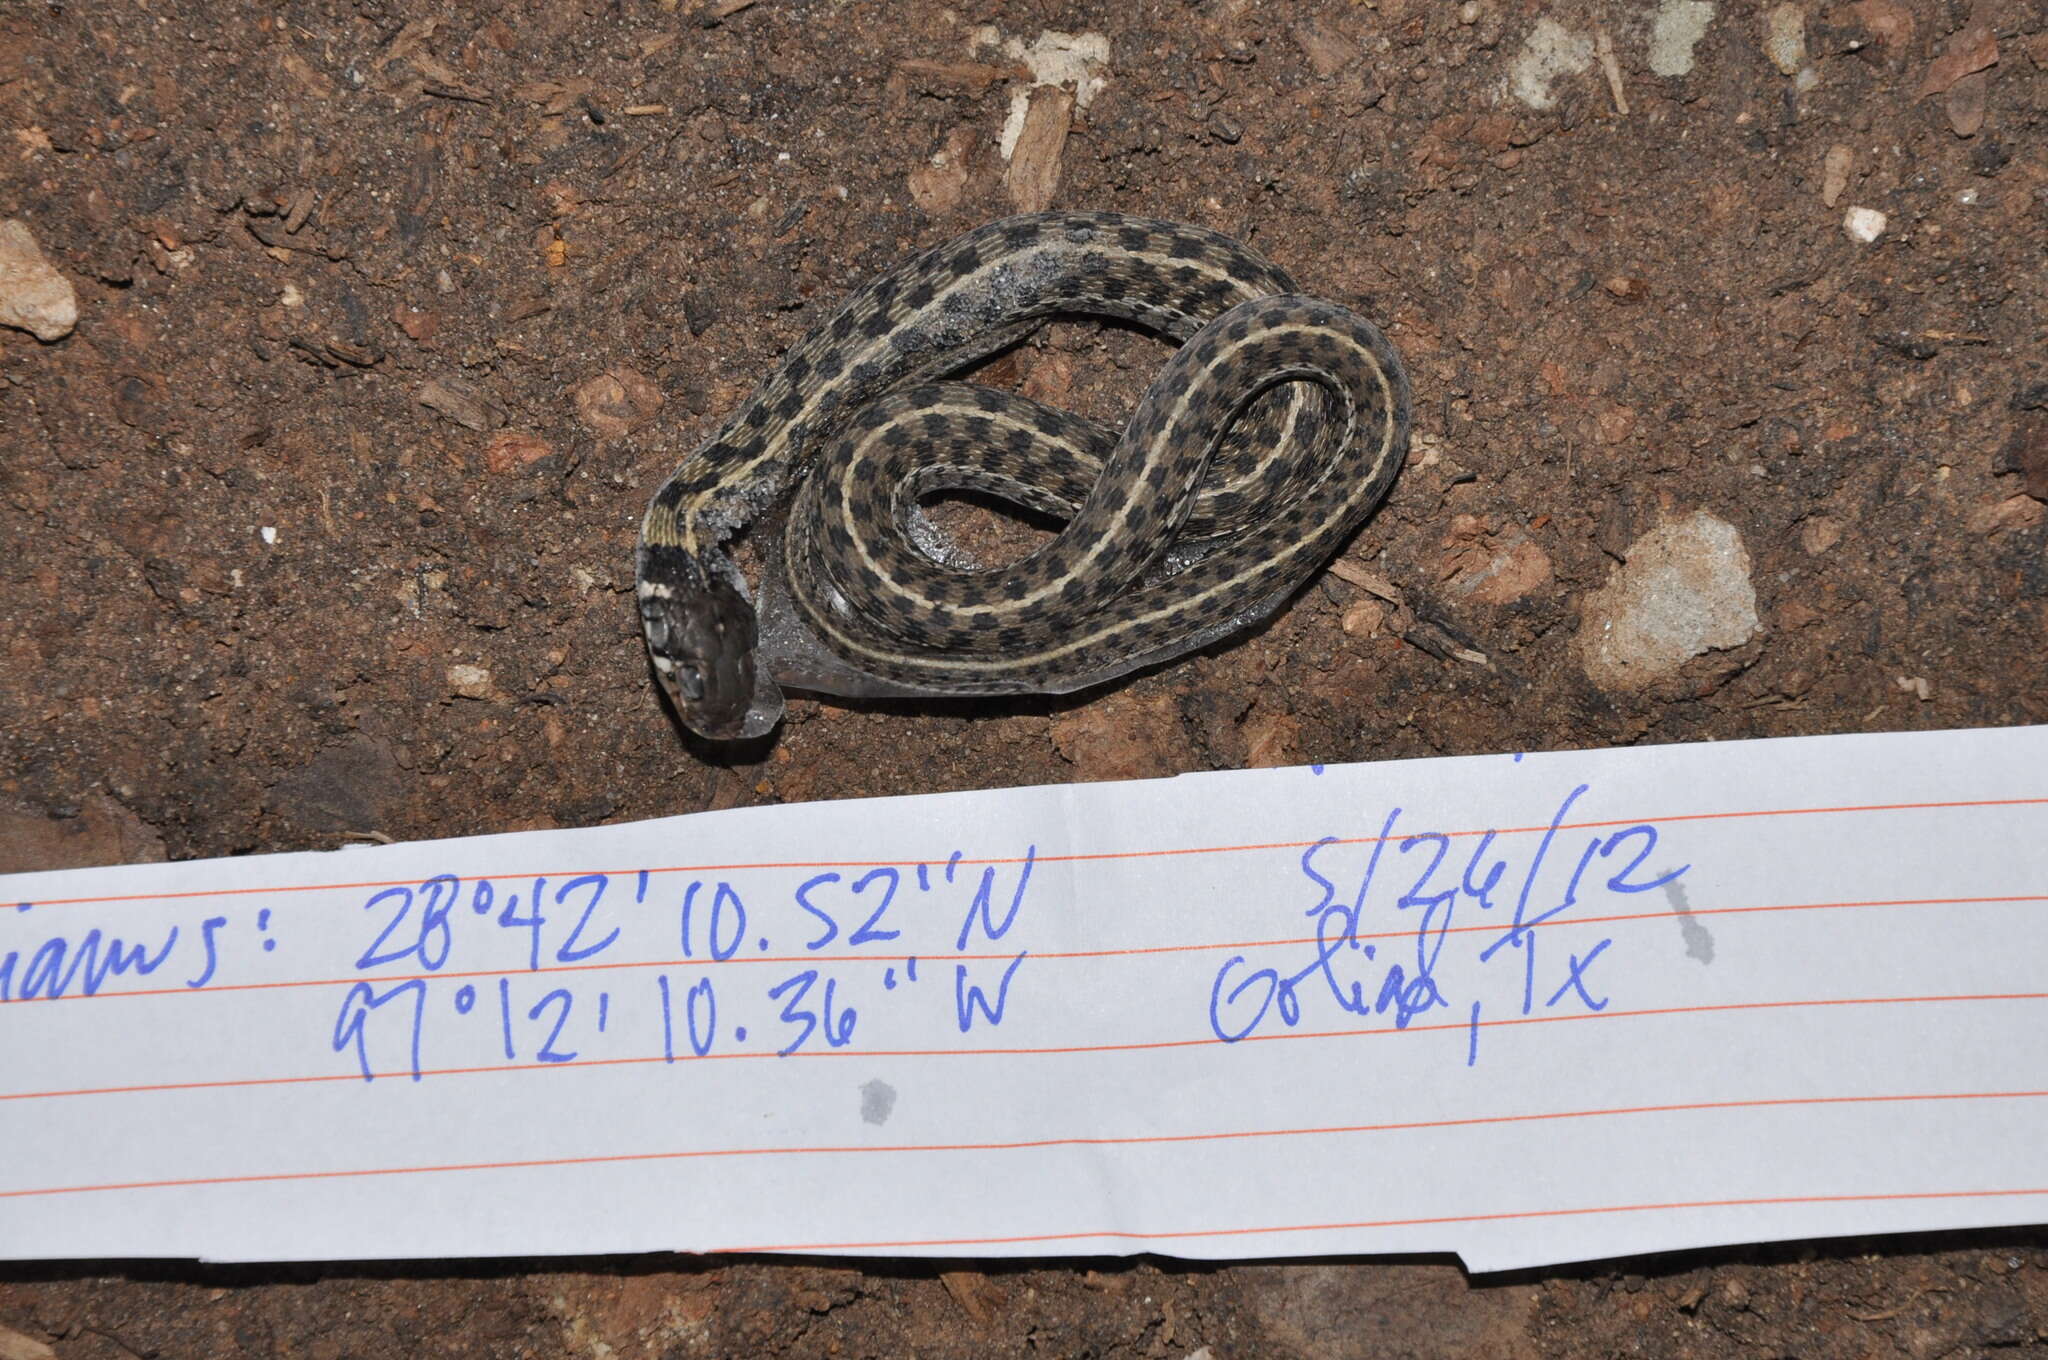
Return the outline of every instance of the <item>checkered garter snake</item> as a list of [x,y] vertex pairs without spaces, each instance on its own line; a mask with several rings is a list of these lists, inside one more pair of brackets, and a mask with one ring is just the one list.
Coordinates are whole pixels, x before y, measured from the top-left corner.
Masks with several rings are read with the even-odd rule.
[[[1054,212],[997,221],[927,251],[866,285],[807,337],[655,494],[643,520],[637,559],[637,597],[652,666],[687,727],[711,739],[764,735],[782,716],[781,685],[852,696],[1071,693],[1245,630],[1273,612],[1332,556],[1384,495],[1406,453],[1410,416],[1409,382],[1397,352],[1371,323],[1340,306],[1299,295],[1289,275],[1233,239],[1194,226],[1104,213]],[[1002,390],[932,381],[995,353],[1063,313],[1120,318],[1182,341],[1119,434]],[[980,570],[919,546],[920,499],[945,490],[985,493],[1066,522],[1047,543],[1007,566]],[[764,558],[762,591],[752,592],[726,545],[757,520],[751,536]]]

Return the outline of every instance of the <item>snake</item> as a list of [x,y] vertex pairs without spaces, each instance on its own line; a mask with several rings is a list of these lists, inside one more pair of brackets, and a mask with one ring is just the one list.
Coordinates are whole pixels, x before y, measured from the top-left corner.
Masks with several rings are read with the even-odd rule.
[[[839,695],[937,697],[1077,692],[1252,629],[1310,581],[1384,498],[1408,451],[1411,383],[1398,351],[1371,321],[1344,306],[1303,294],[1289,275],[1244,243],[1196,225],[1104,212],[1058,211],[996,220],[927,250],[871,280],[804,337],[654,493],[640,525],[635,593],[650,664],[684,726],[712,741],[766,736],[784,716],[783,686]],[[999,388],[945,380],[1068,314],[1120,320],[1179,343],[1119,432]],[[934,539],[921,505],[943,491],[985,494],[1064,523],[1044,544],[1003,566],[983,567]],[[759,557],[760,590],[752,588],[733,551],[743,537]]]

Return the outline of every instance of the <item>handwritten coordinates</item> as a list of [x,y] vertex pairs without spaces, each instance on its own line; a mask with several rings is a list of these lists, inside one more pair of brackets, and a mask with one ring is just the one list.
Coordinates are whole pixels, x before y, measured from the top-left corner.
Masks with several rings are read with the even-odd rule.
[[[866,1018],[897,1011],[960,1036],[1002,1025],[1029,950],[1015,947],[1015,933],[1026,918],[1035,850],[1010,860],[968,865],[957,852],[940,862],[810,871],[737,870],[731,878],[636,872],[508,879],[440,875],[375,891],[362,904],[374,925],[335,1015],[329,1043],[367,1080],[499,1062],[514,1065],[657,1057],[666,1062],[740,1054],[791,1055],[859,1048]],[[491,974],[508,950],[516,957],[498,976]]]
[[1546,944],[1544,926],[1565,925],[1639,894],[1678,883],[1691,865],[1666,866],[1657,825],[1570,829],[1571,814],[1593,790],[1582,783],[1563,796],[1544,829],[1460,837],[1427,828],[1402,807],[1391,807],[1372,835],[1353,839],[1325,835],[1302,851],[1296,867],[1304,905],[1293,908],[1312,922],[1313,939],[1230,955],[1208,979],[1208,1023],[1215,1038],[1231,1043],[1313,1022],[1386,1024],[1401,1030],[1438,1011],[1462,1018],[1467,1028],[1464,1063],[1477,1064],[1480,1027],[1489,1002],[1513,1015],[1599,1013],[1612,1003],[1611,935]]

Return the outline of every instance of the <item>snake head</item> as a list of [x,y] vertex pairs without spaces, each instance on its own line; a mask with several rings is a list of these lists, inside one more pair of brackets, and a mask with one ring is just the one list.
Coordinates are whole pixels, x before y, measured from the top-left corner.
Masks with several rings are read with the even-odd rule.
[[767,729],[749,718],[756,699],[756,619],[752,605],[723,572],[707,572],[693,558],[668,570],[640,575],[639,607],[650,658],[660,682],[687,728],[707,738],[725,740],[758,735]]

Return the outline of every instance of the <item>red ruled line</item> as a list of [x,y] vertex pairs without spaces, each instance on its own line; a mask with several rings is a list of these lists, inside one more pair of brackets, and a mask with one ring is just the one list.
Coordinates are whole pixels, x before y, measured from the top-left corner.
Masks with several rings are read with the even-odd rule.
[[[1326,838],[1321,842],[1336,845],[1368,845],[1384,840],[1404,840],[1416,834],[1439,834],[1451,838],[1512,835],[1740,819],[2048,805],[2048,797],[1962,800],[1671,814],[1659,817],[1630,817],[1514,827],[1402,833],[1398,835]],[[815,870],[871,868],[923,864],[936,867],[949,863],[949,855],[925,859],[777,861],[693,864],[605,870],[580,869],[485,876],[496,878],[570,878],[592,873],[611,875],[731,872],[753,870]],[[35,900],[38,907],[150,901],[167,902],[196,898],[378,889],[419,883],[419,877],[395,879],[250,886],[165,892],[93,895]],[[1319,840],[1288,841],[1031,856],[1036,864],[1096,862],[1307,849]],[[966,858],[951,862],[970,867],[1023,864],[1025,856]]]
[[[312,1171],[255,1173],[0,1190],[0,1199],[25,1198],[140,1190],[274,1183],[752,1157],[1014,1151],[1068,1147],[1150,1146],[1318,1136],[1365,1135],[1643,1115],[1836,1106],[2032,1099],[2048,1097],[2048,1089],[1777,1098],[1673,1103],[1381,1123],[1160,1134],[942,1143],[825,1145],[679,1150]],[[733,1251],[850,1249],[891,1245],[886,1243],[843,1243],[806,1246],[724,1248]],[[1775,1201],[1702,1201],[1649,1207],[1686,1208]],[[991,1238],[970,1240],[991,1244],[1038,1239],[1030,1238]],[[1400,1226],[1393,1222],[1329,1226]],[[1049,1238],[1090,1236],[1096,1234],[1057,1234]],[[1542,1216],[1540,1212],[1488,1217]],[[1415,1222],[1454,1222],[1462,1219],[1415,1220]],[[1200,1234],[1160,1233],[1152,1236],[1169,1237]],[[1550,1212],[1608,1212],[1613,1210],[1567,1210]],[[1291,1231],[1296,1229],[1246,1229],[1237,1231]],[[905,1242],[904,1246],[941,1244]]]
[[[1214,1035],[1196,1038],[1103,1044],[956,1048],[805,1050],[784,1057],[772,1051],[728,1052],[668,1059],[660,1055],[574,1060],[558,1063],[509,1063],[421,1069],[420,1078],[633,1066],[763,1060],[964,1057],[1019,1057],[1122,1053],[1227,1046]],[[1811,1008],[2048,1000],[2048,991],[1815,999],[1725,1003],[1502,1018],[1477,1022],[1481,1030],[1588,1021]],[[297,1076],[170,1082],[24,1092],[0,1093],[0,1102],[89,1096],[273,1087],[329,1083],[363,1083],[358,1072]],[[1470,1031],[1471,1020],[1391,1027],[1265,1033],[1234,1040],[1234,1045]],[[376,1073],[376,1080],[410,1080],[410,1068]]]
[[1111,1240],[1148,1242],[1421,1227],[1635,1213],[1780,1206],[1812,1206],[1834,1204],[1972,1200],[2048,1196],[2048,1187],[2028,1188],[1751,1197],[1527,1210],[1358,1221],[1170,1231],[1103,1230],[985,1237],[736,1245],[712,1249],[717,1253],[775,1253],[808,1254],[856,1251],[983,1247]]
[[[504,968],[430,972],[357,974],[325,978],[213,984],[197,989],[179,985],[2,999],[0,1005],[173,996],[194,997],[229,993],[346,986],[365,981],[380,985],[422,980],[463,980],[490,977],[533,977],[639,969],[693,969],[765,964],[785,965],[902,964],[904,954],[842,953],[736,955],[725,960],[676,958],[551,965],[536,969]],[[1993,905],[2048,901],[2048,893],[1983,896],[1869,900],[1688,908],[1681,914],[1668,908],[1641,912],[1552,918],[1528,922],[1520,929],[1531,930],[1677,919],[1681,917],[1900,907]],[[1316,935],[1062,951],[1031,951],[1032,960],[1085,960],[1319,945]],[[1010,960],[1017,956],[1014,952],[955,952],[917,957],[939,963]],[[1491,932],[1504,935],[1515,929],[1512,920],[1493,920],[1445,929],[1445,935]],[[1416,928],[1357,933],[1359,941],[1415,939]]]

